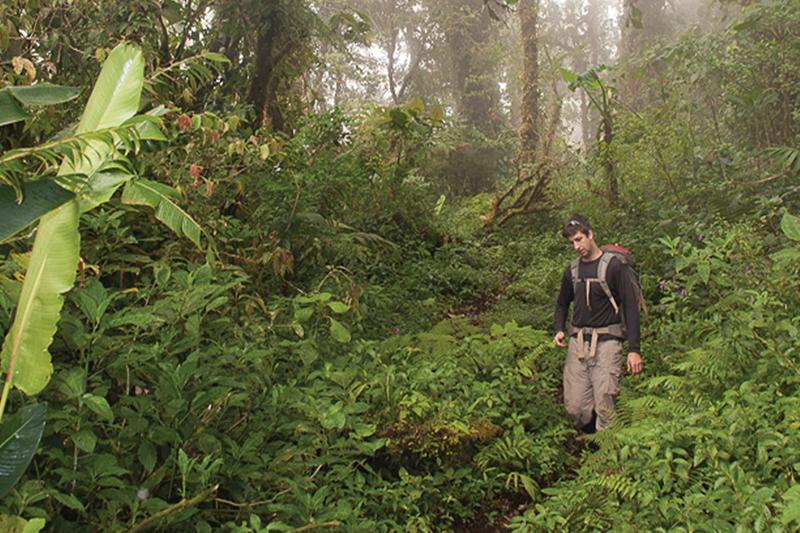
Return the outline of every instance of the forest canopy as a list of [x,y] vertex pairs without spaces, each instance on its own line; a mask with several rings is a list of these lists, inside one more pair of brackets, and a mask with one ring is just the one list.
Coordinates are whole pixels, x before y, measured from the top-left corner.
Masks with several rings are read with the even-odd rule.
[[[5,0],[0,6],[0,317],[4,386],[0,401],[0,531],[457,531],[795,531],[800,525],[800,6],[795,0],[233,0]],[[576,212],[590,217],[598,243],[620,243],[632,252],[648,312],[642,323],[643,374],[624,376],[610,428],[587,435],[571,425],[561,398],[564,352],[553,345],[553,311],[561,280],[576,251],[561,235],[562,222]]]

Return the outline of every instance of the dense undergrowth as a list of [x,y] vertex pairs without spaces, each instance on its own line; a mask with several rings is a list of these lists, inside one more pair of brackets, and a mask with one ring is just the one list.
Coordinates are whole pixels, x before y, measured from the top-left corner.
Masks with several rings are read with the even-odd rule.
[[[603,178],[594,159],[572,166],[553,184],[548,214],[489,231],[481,220],[491,197],[444,198],[429,159],[440,147],[441,117],[417,102],[402,107],[304,116],[292,137],[250,128],[239,112],[166,115],[167,142],[146,147],[135,162],[149,175],[179,189],[183,203],[207,232],[208,250],[200,251],[116,200],[81,218],[83,269],[63,311],[53,348],[55,376],[40,398],[50,405],[43,443],[26,476],[0,504],[5,515],[45,519],[52,531],[123,530],[155,526],[167,531],[288,531],[310,527],[347,531],[668,531],[782,531],[800,526],[800,404],[800,291],[800,189],[790,155],[797,154],[796,60],[774,54],[778,45],[797,60],[797,30],[790,27],[780,43],[762,38],[774,14],[800,21],[796,6],[756,5],[720,37],[689,35],[641,60],[660,75],[662,98],[642,112],[618,111],[613,149],[624,195],[614,207],[600,194]],[[561,409],[559,387],[563,353],[551,346],[552,308],[558,281],[572,255],[558,235],[560,217],[579,209],[594,219],[600,240],[620,242],[635,250],[650,311],[642,335],[646,376],[625,379],[616,420],[610,431],[578,439]],[[23,239],[6,246],[0,266],[0,324],[10,324],[29,243]],[[795,98],[784,138],[765,133],[775,107],[742,98],[752,86]],[[685,103],[700,88],[719,109],[693,109]],[[766,81],[758,74],[765,61],[782,75]],[[28,400],[14,392],[13,409]]]

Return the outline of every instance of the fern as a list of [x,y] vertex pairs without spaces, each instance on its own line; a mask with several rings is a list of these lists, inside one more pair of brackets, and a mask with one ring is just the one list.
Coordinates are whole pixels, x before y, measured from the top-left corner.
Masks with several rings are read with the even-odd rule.
[[635,499],[639,499],[641,495],[640,482],[621,474],[613,474],[589,480],[586,486],[598,486],[623,498],[631,500]]
[[800,174],[800,149],[784,146],[780,146],[776,147],[771,147],[765,150],[765,155],[782,167],[783,171],[795,175]]

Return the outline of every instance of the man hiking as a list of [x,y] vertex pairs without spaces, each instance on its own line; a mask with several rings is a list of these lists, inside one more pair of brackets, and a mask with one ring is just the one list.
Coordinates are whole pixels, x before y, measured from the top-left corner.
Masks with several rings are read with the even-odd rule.
[[[565,222],[562,233],[570,242],[579,256],[564,272],[555,311],[554,323],[555,329],[554,344],[562,348],[567,347],[564,339],[569,338],[563,375],[564,399],[566,410],[573,419],[575,427],[588,432],[601,431],[609,425],[619,387],[622,362],[622,341],[628,339],[627,369],[632,375],[643,371],[643,363],[640,353],[639,298],[641,294],[635,274],[618,253],[603,250],[597,245],[593,231],[587,217],[575,214]],[[568,307],[574,302],[570,329],[565,330]],[[596,426],[591,424],[596,413]]]

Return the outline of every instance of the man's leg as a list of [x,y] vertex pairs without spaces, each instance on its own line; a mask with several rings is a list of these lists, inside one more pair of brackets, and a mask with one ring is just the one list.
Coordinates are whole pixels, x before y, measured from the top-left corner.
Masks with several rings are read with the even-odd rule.
[[622,369],[622,342],[618,340],[598,341],[595,364],[590,370],[590,374],[594,399],[594,407],[597,414],[596,428],[599,432],[607,427],[613,414],[616,397],[619,391],[619,381]]
[[575,427],[579,429],[588,424],[592,419],[593,403],[592,385],[590,377],[590,370],[583,360],[578,359],[579,344],[576,338],[570,338],[565,363],[563,376],[564,401],[567,412],[572,418]]

